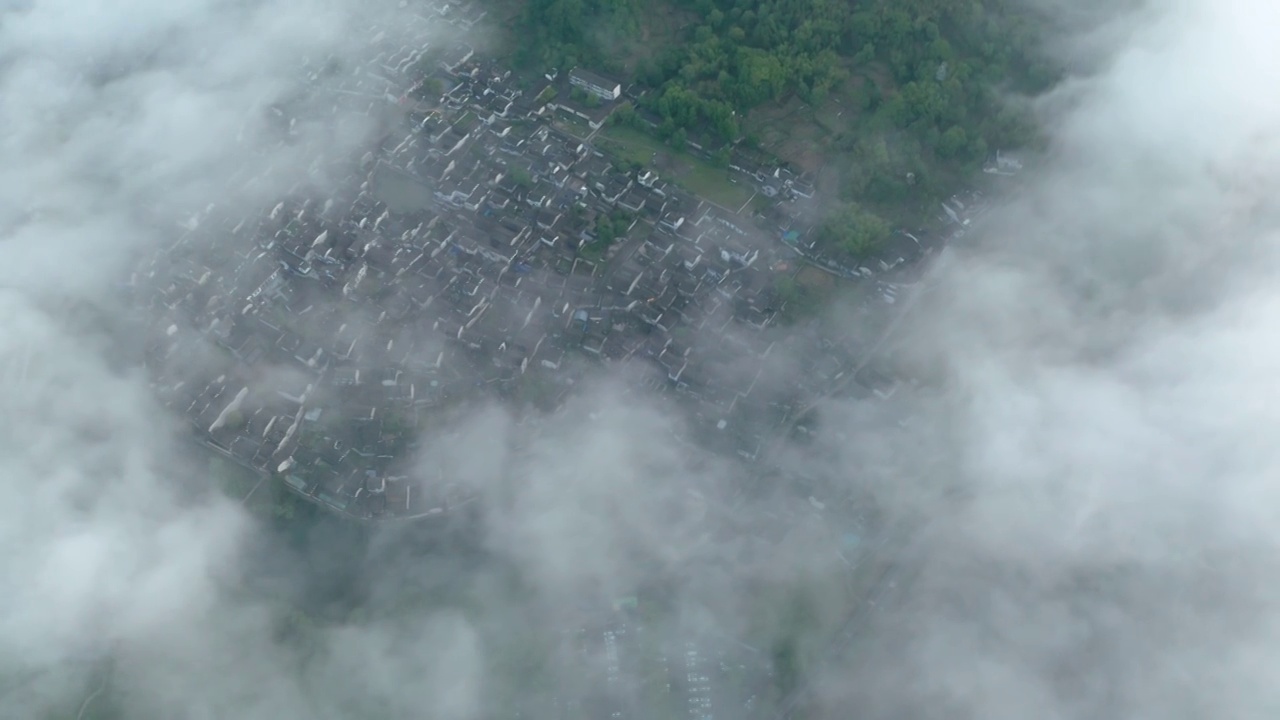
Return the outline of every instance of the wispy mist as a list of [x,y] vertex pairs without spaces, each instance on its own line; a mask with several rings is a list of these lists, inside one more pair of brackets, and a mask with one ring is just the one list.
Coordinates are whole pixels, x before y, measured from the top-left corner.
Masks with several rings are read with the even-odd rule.
[[888,493],[930,518],[928,559],[916,559],[920,578],[896,605],[878,613],[872,638],[831,671],[823,693],[831,718],[853,705],[876,717],[1264,717],[1275,709],[1267,668],[1275,651],[1275,588],[1266,579],[1276,539],[1272,477],[1280,460],[1270,436],[1277,420],[1269,375],[1277,359],[1268,328],[1274,322],[1275,220],[1269,209],[1277,104],[1255,87],[1280,64],[1265,29],[1275,9],[1259,2],[1149,4],[1088,35],[1096,73],[1074,78],[1040,103],[1053,134],[1047,159],[1027,184],[1009,195],[924,306],[906,351],[946,357],[948,388],[931,406],[932,430],[916,441],[943,459],[931,477],[935,492]]
[[[257,211],[298,186],[327,187],[315,158],[357,156],[378,123],[357,111],[301,114],[283,142],[268,110],[296,101],[307,73],[364,57],[375,39],[400,32],[413,3],[153,1],[8,3],[0,12],[0,249],[0,475],[9,498],[0,514],[0,715],[17,718],[72,717],[96,695],[101,718],[478,718],[519,708],[523,717],[564,716],[566,699],[597,680],[568,656],[608,675],[607,653],[574,633],[640,591],[665,610],[651,625],[655,646],[708,637],[770,665],[768,645],[798,622],[789,608],[803,606],[813,627],[838,626],[859,578],[840,544],[852,534],[827,507],[852,506],[897,533],[889,582],[830,661],[808,667],[816,681],[803,709],[814,717],[1269,717],[1274,707],[1276,509],[1279,344],[1268,340],[1280,307],[1273,285],[1280,100],[1268,84],[1280,62],[1273,36],[1280,10],[1261,0],[1183,0],[1108,11],[1067,3],[1039,3],[1065,30],[1052,49],[1076,74],[1035,103],[1047,128],[1048,150],[1011,185],[995,190],[995,210],[953,250],[954,261],[924,282],[920,301],[885,354],[937,375],[886,400],[834,398],[820,404],[806,441],[772,442],[753,459],[703,449],[687,411],[637,391],[636,370],[592,369],[557,413],[486,405],[443,413],[417,437],[405,471],[468,489],[476,543],[403,522],[374,529],[322,524],[307,538],[269,527],[215,490],[182,420],[162,410],[144,376],[127,362],[131,318],[116,296],[139,254],[167,245],[211,204]],[[722,372],[771,393],[811,368],[779,333],[778,349],[755,377],[732,355]],[[336,310],[316,327],[340,338],[369,319]],[[266,368],[255,381],[263,393],[301,383],[284,369]],[[804,637],[799,653],[823,657],[828,637]],[[184,362],[215,367],[219,358],[200,349]]]
[[389,8],[337,2],[49,2],[7,3],[0,10],[0,87],[3,91],[0,226],[2,233],[0,384],[0,477],[13,497],[3,514],[5,600],[0,601],[0,670],[4,717],[35,718],[72,713],[97,687],[108,657],[116,663],[111,704],[94,712],[132,717],[315,717],[286,651],[273,645],[271,612],[260,600],[239,602],[242,552],[251,524],[241,509],[210,491],[207,469],[190,459],[179,423],[154,403],[144,378],[109,361],[121,353],[104,334],[131,321],[114,296],[138,254],[172,241],[179,221],[212,203],[253,207],[303,179],[318,150],[351,153],[368,133],[358,116],[299,124],[289,145],[270,137],[264,110],[295,92],[307,63],[360,56]]

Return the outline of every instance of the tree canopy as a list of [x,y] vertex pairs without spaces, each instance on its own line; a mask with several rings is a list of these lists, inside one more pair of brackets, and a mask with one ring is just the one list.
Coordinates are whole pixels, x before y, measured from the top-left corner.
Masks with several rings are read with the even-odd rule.
[[[893,102],[892,119],[902,128],[918,123],[943,133],[956,126],[990,144],[1007,145],[1005,122],[984,123],[996,88],[1039,89],[1054,79],[1050,66],[1035,54],[1037,19],[1009,0],[703,0],[670,0],[657,6],[663,12],[693,18],[684,34],[635,66],[634,78],[657,91],[648,97],[647,107],[689,131],[706,131],[724,140],[734,140],[738,128],[732,115],[793,95],[817,104],[852,74],[879,67],[889,71],[876,88],[877,102]],[[626,74],[617,49],[639,42],[643,16],[655,7],[639,0],[527,0],[519,34],[522,57],[536,65],[563,67],[584,64]],[[947,149],[954,154],[967,150],[953,133]]]
[[[760,110],[798,102],[810,108],[811,125],[824,107],[822,156],[838,163],[843,200],[869,205],[885,215],[904,215],[951,193],[985,161],[992,149],[1024,147],[1036,139],[1030,115],[1007,99],[1040,91],[1056,80],[1056,70],[1036,51],[1046,20],[1016,0],[526,0],[522,19],[513,29],[523,62],[531,68],[586,66],[648,89],[625,121],[679,147],[692,140],[711,152],[735,142],[780,154],[782,141],[759,142]],[[777,128],[772,135],[793,138],[792,128]]]
[[854,203],[846,203],[825,218],[816,231],[818,241],[826,248],[855,261],[865,259],[881,246],[889,236],[891,230],[887,222],[876,214],[868,211]]

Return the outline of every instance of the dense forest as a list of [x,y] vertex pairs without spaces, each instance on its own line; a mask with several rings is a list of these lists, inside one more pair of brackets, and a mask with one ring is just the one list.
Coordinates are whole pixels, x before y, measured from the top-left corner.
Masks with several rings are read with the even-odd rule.
[[[543,70],[581,66],[609,73],[646,91],[636,109],[654,120],[658,138],[680,145],[693,137],[712,149],[730,145],[759,148],[790,161],[776,136],[804,136],[804,123],[779,124],[774,140],[765,136],[768,109],[798,104],[811,109],[808,118],[824,118],[825,132],[813,137],[828,164],[838,164],[840,198],[893,217],[953,190],[996,150],[1024,147],[1035,140],[1034,125],[1010,98],[1038,93],[1054,82],[1058,71],[1037,52],[1045,21],[1010,0],[525,0],[511,28],[519,66]],[[618,116],[634,123],[633,113]]]

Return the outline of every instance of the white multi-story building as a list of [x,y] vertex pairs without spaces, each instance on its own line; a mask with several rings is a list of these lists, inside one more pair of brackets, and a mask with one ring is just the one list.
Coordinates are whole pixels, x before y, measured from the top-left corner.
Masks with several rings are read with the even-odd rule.
[[570,72],[569,80],[572,86],[580,88],[607,101],[612,101],[620,97],[622,90],[620,83],[603,77],[589,71],[575,69]]

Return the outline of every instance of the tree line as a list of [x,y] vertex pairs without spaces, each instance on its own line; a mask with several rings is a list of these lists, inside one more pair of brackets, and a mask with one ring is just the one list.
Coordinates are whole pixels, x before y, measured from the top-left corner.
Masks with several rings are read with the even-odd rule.
[[984,125],[982,116],[991,115],[996,89],[1037,90],[1055,78],[1054,70],[1036,52],[1038,20],[1005,0],[854,0],[670,0],[665,11],[692,19],[679,42],[671,42],[655,56],[641,60],[629,74],[616,50],[637,41],[642,13],[654,10],[639,0],[527,0],[520,27],[522,59],[546,68],[585,65],[629,76],[652,90],[644,105],[677,127],[707,132],[727,142],[738,139],[734,115],[793,95],[817,105],[853,73],[871,71],[879,82],[865,95],[867,105],[889,104],[893,122],[904,128],[920,123],[938,134],[932,141],[950,155],[964,151],[969,136],[997,145],[1016,145],[1018,129],[1005,120]]

